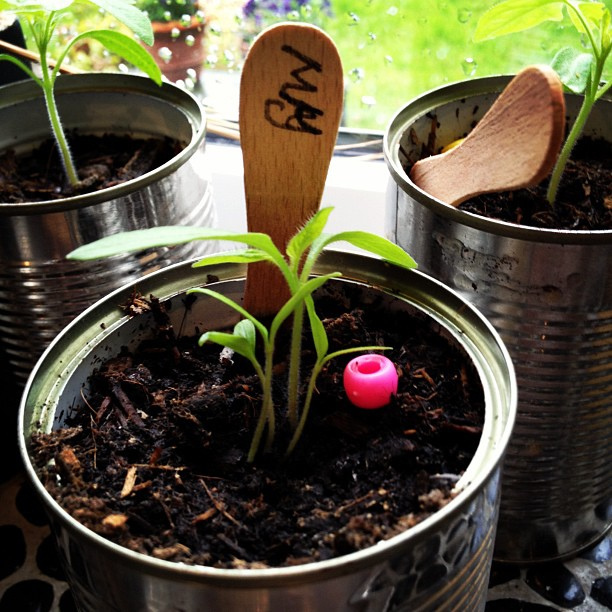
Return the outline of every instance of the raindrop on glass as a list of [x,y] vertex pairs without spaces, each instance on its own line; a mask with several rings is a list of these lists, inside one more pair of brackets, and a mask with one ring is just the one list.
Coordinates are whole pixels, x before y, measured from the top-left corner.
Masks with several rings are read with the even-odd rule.
[[457,13],[457,17],[460,23],[466,23],[471,19],[472,15],[472,11],[468,9],[462,8],[463,9],[459,9]]
[[366,106],[371,107],[375,106],[377,104],[376,100],[373,96],[365,95],[361,97],[361,103]]
[[476,61],[473,58],[469,57],[464,59],[461,65],[464,74],[468,77],[472,76],[476,73],[477,65]]
[[183,14],[180,19],[180,24],[184,27],[189,27],[191,24],[191,16],[187,14]]
[[447,58],[448,55],[450,50],[448,46],[443,46],[439,48],[438,48],[435,53],[436,59],[441,61]]
[[580,35],[580,42],[581,46],[585,49],[590,49],[591,46],[587,35],[583,33],[583,34]]
[[363,68],[355,68],[351,69],[349,74],[354,82],[358,82],[364,79],[365,75],[365,72]]
[[178,36],[179,38],[181,32],[179,28],[177,27],[173,27],[171,31],[171,38],[174,40],[178,39]]
[[170,21],[172,17],[172,15],[170,11],[164,11],[163,15],[163,19],[166,21]]
[[158,50],[158,55],[163,62],[168,63],[169,63],[172,57],[172,51],[167,47],[163,47]]
[[185,44],[189,47],[193,47],[195,43],[195,37],[192,35],[187,35],[185,38]]

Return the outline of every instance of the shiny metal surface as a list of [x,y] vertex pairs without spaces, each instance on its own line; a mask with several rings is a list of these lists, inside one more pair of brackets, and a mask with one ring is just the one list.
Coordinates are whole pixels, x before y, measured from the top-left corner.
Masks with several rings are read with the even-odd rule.
[[[95,193],[58,200],[28,204],[0,203],[0,348],[22,385],[45,345],[76,315],[99,298],[124,284],[167,265],[212,249],[210,244],[202,243],[131,254],[93,263],[68,262],[64,256],[78,246],[116,232],[169,224],[214,225],[216,220],[212,191],[204,157],[206,124],[202,107],[191,95],[172,85],[157,86],[147,78],[127,75],[97,74],[59,77],[57,84],[57,100],[66,129],[78,129],[83,133],[99,134],[111,131],[143,137],[174,137],[186,144],[184,150],[163,166],[137,179]],[[26,150],[49,136],[48,120],[39,88],[29,81],[0,88],[0,151],[12,147],[18,152]]]
[[[541,230],[485,219],[454,209],[428,196],[411,182],[401,164],[420,155],[420,143],[430,135],[431,115],[436,114],[438,143],[443,145],[465,134],[507,82],[508,78],[489,78],[441,88],[403,107],[392,121],[385,139],[385,154],[391,177],[388,190],[387,235],[414,256],[421,270],[444,282],[473,304],[497,327],[513,358],[519,386],[519,411],[504,470],[504,485],[495,555],[498,559],[516,562],[542,561],[572,556],[602,536],[612,523],[612,269],[612,231],[584,232]],[[612,140],[612,101],[600,101],[586,128],[589,134]],[[574,117],[580,103],[576,96],[567,96],[568,112]]]
[[[335,282],[371,283],[374,288],[384,290],[390,308],[418,309],[436,319],[443,333],[466,350],[481,375],[487,406],[484,432],[476,454],[459,484],[461,491],[447,506],[409,531],[369,549],[333,560],[280,569],[224,570],[170,563],[127,551],[84,529],[58,506],[37,479],[28,456],[28,440],[33,431],[58,427],[70,406],[82,405],[81,391],[89,372],[100,360],[116,352],[119,346],[137,343],[148,334],[147,317],[126,318],[115,305],[128,299],[133,287],[128,286],[108,296],[78,317],[54,340],[36,366],[24,393],[20,416],[20,448],[29,477],[48,510],[73,592],[82,610],[173,610],[314,611],[453,610],[484,610],[499,501],[499,479],[502,459],[513,425],[517,401],[515,379],[510,358],[498,335],[479,313],[444,286],[423,274],[399,270],[376,260],[352,254],[333,253],[323,258],[315,273],[342,270],[347,279]],[[171,316],[186,334],[214,320],[230,324],[234,312],[202,295],[186,314],[179,297],[186,288],[202,284],[208,273],[220,278],[213,287],[237,299],[242,295],[244,266],[230,265],[207,268],[205,272],[182,263],[145,277],[139,285],[141,291],[172,300]],[[373,298],[372,288],[362,287],[364,303]]]

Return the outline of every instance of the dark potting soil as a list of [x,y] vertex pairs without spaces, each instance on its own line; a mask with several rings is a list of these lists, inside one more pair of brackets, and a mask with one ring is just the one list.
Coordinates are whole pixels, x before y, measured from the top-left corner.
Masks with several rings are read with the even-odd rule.
[[166,163],[184,148],[179,142],[171,139],[142,139],[110,134],[100,135],[83,135],[73,132],[67,135],[73,157],[81,182],[77,188],[73,188],[68,184],[57,148],[53,140],[47,140],[30,153],[17,156],[14,150],[9,150],[0,155],[0,203],[19,203],[43,201],[64,198],[108,188],[138,177]]
[[[271,453],[260,453],[252,465],[246,459],[260,403],[260,386],[249,363],[238,356],[221,356],[221,347],[211,344],[198,347],[196,338],[175,338],[156,300],[134,299],[131,312],[153,308],[159,325],[156,339],[145,341],[133,355],[126,351],[102,365],[92,380],[92,391],[62,431],[33,436],[33,453],[41,479],[49,491],[70,514],[94,531],[130,549],[167,560],[225,568],[287,566],[340,556],[370,546],[414,525],[453,499],[453,487],[473,456],[483,431],[484,401],[480,380],[467,354],[440,334],[435,323],[419,314],[360,307],[359,294],[329,294],[318,301],[318,312],[325,312],[331,352],[342,347],[373,345],[394,347],[385,354],[393,360],[400,375],[398,393],[384,409],[362,410],[350,404],[343,393],[342,376],[344,366],[355,354],[331,360],[318,378],[317,389],[305,431],[293,454],[285,456],[289,435],[282,408],[287,364],[280,360],[276,366],[277,437]],[[302,364],[312,363],[313,349],[305,344]]]
[[546,198],[547,180],[534,187],[509,192],[486,194],[462,203],[459,208],[482,216],[533,227],[549,229],[590,231],[612,229],[612,143],[601,139],[582,138],[574,149],[563,176],[555,204],[552,208]]

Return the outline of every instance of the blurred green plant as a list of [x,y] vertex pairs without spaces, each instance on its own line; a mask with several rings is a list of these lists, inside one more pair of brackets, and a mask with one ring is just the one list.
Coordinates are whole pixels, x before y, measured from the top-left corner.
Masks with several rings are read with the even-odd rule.
[[[344,123],[350,127],[380,130],[385,128],[393,114],[411,98],[428,90],[454,81],[496,74],[513,74],[528,63],[545,63],[562,47],[580,45],[583,37],[565,22],[548,22],[531,31],[528,37],[515,33],[501,38],[475,43],[472,37],[477,22],[492,3],[477,3],[472,0],[383,0],[361,2],[354,0],[330,0],[328,9],[325,0],[296,3],[289,12],[274,10],[257,13],[257,19],[244,14],[244,0],[206,0],[204,7],[208,23],[207,36],[207,68],[238,70],[248,43],[264,27],[282,20],[301,20],[320,26],[333,38],[339,50],[345,70],[346,93]],[[80,61],[83,67],[88,68],[84,51],[89,51],[91,67],[116,67],[117,60],[92,44],[90,49],[82,51],[74,61]],[[75,11],[75,23],[70,27],[80,30],[101,18],[99,12],[83,12],[82,16],[88,23],[76,24],[80,17]],[[604,0],[609,9],[612,0]]]

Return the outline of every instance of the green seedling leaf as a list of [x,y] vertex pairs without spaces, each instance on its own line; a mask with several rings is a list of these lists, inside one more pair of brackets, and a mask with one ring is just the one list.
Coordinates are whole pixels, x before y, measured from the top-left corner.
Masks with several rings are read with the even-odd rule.
[[248,342],[252,349],[254,354],[256,343],[256,330],[255,326],[251,320],[247,319],[243,319],[236,324],[234,328],[234,334],[242,337]]
[[605,11],[602,18],[601,27],[602,49],[610,49],[612,45],[612,30],[611,25],[612,17],[610,11]]
[[329,343],[323,323],[317,314],[312,296],[310,295],[305,299],[306,308],[309,319],[314,346],[318,361],[323,360],[329,349]]
[[142,47],[136,40],[118,31],[106,30],[91,30],[85,32],[74,38],[71,42],[71,46],[75,44],[79,41],[86,38],[97,40],[109,51],[121,57],[149,76],[156,84],[161,85],[162,81],[162,74],[160,69],[149,52]]
[[146,13],[135,6],[135,0],[89,0],[94,4],[111,14],[118,20],[133,32],[147,45],[152,45],[154,40],[154,36],[151,23]]
[[372,254],[376,255],[393,264],[408,269],[418,268],[417,264],[409,254],[397,245],[380,236],[368,232],[358,231],[349,231],[331,235],[323,235],[318,238],[312,246],[307,258],[302,275],[306,276],[310,274],[314,263],[324,249],[336,242],[347,242]]
[[417,267],[417,263],[414,260],[404,249],[380,236],[371,233],[360,231],[340,232],[334,236],[334,241],[345,241],[357,247],[376,255],[393,264],[408,269],[413,269]]
[[599,28],[601,24],[606,8],[604,4],[600,2],[577,2],[569,0],[568,3],[574,10],[568,7],[568,12],[573,25],[581,34],[588,34],[591,28]]
[[567,47],[558,52],[553,59],[552,66],[555,69],[564,85],[573,92],[579,94],[584,92],[587,86],[593,65],[594,59],[592,55],[587,53],[581,53],[575,49]]
[[258,249],[245,249],[236,251],[226,252],[219,254],[214,254],[203,258],[193,264],[193,268],[215,265],[221,263],[253,263],[263,261],[271,261],[270,255]]
[[296,261],[296,266],[305,252],[322,233],[333,209],[329,206],[318,211],[305,225],[303,229],[290,239],[286,251],[291,261]]
[[159,226],[151,228],[120,233],[108,236],[80,247],[68,254],[68,259],[81,260],[96,259],[136,251],[163,246],[182,244],[198,240],[224,240],[245,243],[268,254],[280,254],[268,235],[256,233],[234,233],[214,228],[187,226]]
[[[216,229],[186,226],[167,226],[116,234],[78,248],[68,256],[72,259],[92,259],[120,254],[130,251],[179,244],[196,240],[225,240],[244,243],[248,247],[234,252],[212,254],[201,259],[195,266],[230,263],[246,263],[266,261],[282,272],[290,292],[290,297],[273,318],[268,328],[234,300],[208,287],[197,287],[189,290],[187,294],[202,294],[212,297],[236,311],[242,318],[231,333],[210,330],[201,336],[200,343],[213,342],[227,347],[250,361],[261,383],[262,393],[261,408],[247,457],[247,461],[253,461],[262,446],[265,450],[271,448],[274,438],[276,416],[273,394],[275,370],[275,351],[278,332],[287,321],[292,321],[286,393],[287,400],[286,417],[293,432],[289,450],[293,448],[299,439],[315,388],[316,377],[329,359],[347,352],[380,349],[384,347],[354,347],[329,354],[329,344],[324,325],[316,313],[313,293],[331,279],[341,276],[340,271],[313,277],[310,272],[325,247],[335,241],[346,241],[405,268],[415,268],[416,262],[399,247],[382,237],[360,231],[344,232],[327,236],[323,231],[332,209],[326,208],[317,212],[289,242],[284,255],[276,247],[268,235],[257,233],[234,233]],[[300,415],[299,409],[302,370],[300,361],[302,336],[308,323],[317,358],[308,378],[307,390]],[[256,348],[261,348],[262,364],[257,357]],[[300,260],[304,260],[302,270],[298,271]],[[258,334],[262,347],[256,347]]]
[[507,0],[494,6],[485,13],[478,22],[473,38],[477,42],[494,38],[532,28],[546,21],[562,21],[564,17],[563,10],[563,2],[547,0]]
[[203,334],[199,340],[199,344],[202,345],[208,342],[212,342],[219,345],[224,346],[232,350],[236,353],[248,359],[251,363],[256,360],[253,348],[247,339],[241,336],[226,332],[210,331]]
[[341,276],[341,272],[336,272],[319,276],[310,279],[300,286],[299,290],[291,296],[287,302],[283,305],[274,318],[270,330],[271,336],[276,333],[284,321],[292,314],[293,314],[298,306],[303,304],[306,297],[311,296],[313,292],[324,284],[329,280]]

